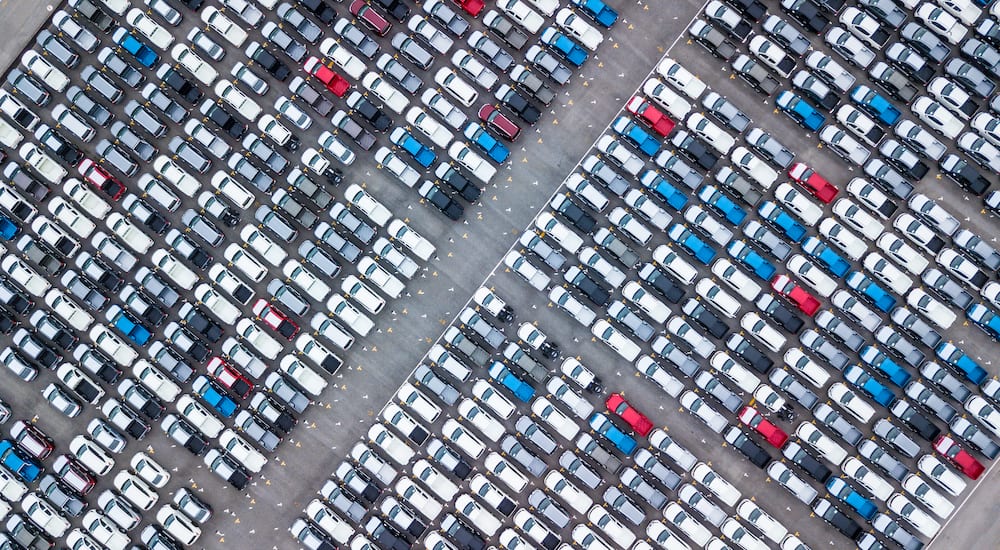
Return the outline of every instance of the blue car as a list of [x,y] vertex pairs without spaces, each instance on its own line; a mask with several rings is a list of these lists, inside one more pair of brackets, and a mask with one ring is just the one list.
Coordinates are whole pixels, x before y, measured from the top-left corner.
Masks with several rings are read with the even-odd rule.
[[868,277],[862,273],[857,271],[853,271],[846,276],[846,284],[851,288],[859,292],[871,303],[883,312],[887,313],[893,308],[896,303],[896,298],[889,293]]
[[114,42],[133,55],[139,63],[148,68],[153,67],[159,60],[159,56],[150,48],[130,34],[123,28],[119,27],[114,33],[112,37]]
[[607,439],[619,450],[627,456],[632,454],[637,446],[637,442],[630,436],[621,430],[603,413],[597,412],[592,415],[589,420],[590,427]]
[[490,377],[497,381],[506,387],[521,401],[527,403],[531,400],[535,393],[534,388],[519,378],[515,375],[501,363],[494,361],[488,372]]
[[668,231],[668,236],[706,266],[715,258],[716,252],[713,248],[699,238],[683,225],[679,224],[673,224]]
[[541,34],[541,42],[551,47],[556,51],[567,61],[575,67],[581,67],[588,57],[586,50],[564,34],[552,27],[546,27]]
[[844,378],[850,383],[871,397],[877,402],[885,407],[889,407],[896,397],[894,393],[868,373],[865,369],[857,365],[850,365],[844,369]]
[[769,284],[777,269],[743,241],[733,241],[727,246],[727,250],[731,257],[738,261],[753,271],[753,273]]
[[643,152],[652,157],[658,153],[660,148],[660,142],[627,117],[623,116],[619,116],[612,124],[612,129],[625,138]]
[[232,417],[238,409],[237,403],[225,393],[222,389],[218,387],[204,375],[199,375],[194,381],[192,386],[195,392],[210,406],[220,414],[225,417]]
[[[619,14],[600,0],[569,0],[575,5],[579,7],[582,12],[602,26],[609,29],[617,20]],[[976,0],[980,2],[986,0]]]
[[877,117],[886,124],[893,125],[901,117],[901,112],[884,97],[865,85],[857,85],[851,90],[850,97],[855,103],[870,114]]
[[793,217],[772,201],[764,201],[758,208],[758,213],[765,219],[781,230],[791,240],[797,243],[801,241],[806,233],[806,228]]
[[730,199],[716,187],[712,185],[704,185],[697,192],[699,198],[706,204],[713,208],[724,216],[726,220],[735,225],[740,225],[746,216],[746,212]]
[[106,313],[106,318],[115,328],[132,342],[140,346],[145,346],[151,337],[151,332],[138,321],[134,316],[117,305],[112,305]]
[[802,244],[803,250],[810,256],[818,261],[820,265],[824,267],[834,275],[839,278],[844,276],[850,268],[850,264],[836,252],[819,238],[812,236],[805,238]]
[[654,191],[665,201],[667,205],[679,211],[687,204],[688,198],[658,173],[653,170],[647,170],[640,175],[640,181],[645,187]]
[[0,215],[0,239],[11,241],[19,232],[20,228],[12,220],[5,216]]
[[395,128],[390,135],[390,141],[406,151],[423,167],[428,168],[436,161],[436,154],[429,148],[423,144],[403,128]]
[[5,439],[0,442],[0,462],[8,469],[13,472],[24,481],[29,483],[37,479],[41,472],[41,467],[30,458],[24,455],[24,453],[14,446],[13,442],[7,439]]
[[826,486],[828,492],[855,510],[861,516],[868,521],[872,520],[878,511],[877,506],[870,500],[854,489],[849,483],[838,477],[834,477],[827,481]]
[[865,346],[860,353],[860,357],[864,363],[880,371],[894,384],[899,387],[904,387],[911,379],[912,375],[902,367],[896,363],[883,352],[872,346]]
[[969,380],[978,386],[987,378],[987,371],[977,363],[962,350],[950,342],[946,342],[939,345],[935,350],[937,356],[951,366],[959,371]]
[[480,125],[474,122],[470,122],[465,126],[464,133],[465,137],[475,144],[493,160],[499,163],[505,162],[509,156],[509,151],[506,147],[493,137]]
[[817,109],[810,104],[804,99],[788,90],[780,92],[776,99],[776,106],[799,124],[808,130],[817,131],[825,124],[825,116]]
[[966,313],[968,318],[990,336],[995,339],[1000,339],[1000,317],[986,306],[978,303],[970,306]]

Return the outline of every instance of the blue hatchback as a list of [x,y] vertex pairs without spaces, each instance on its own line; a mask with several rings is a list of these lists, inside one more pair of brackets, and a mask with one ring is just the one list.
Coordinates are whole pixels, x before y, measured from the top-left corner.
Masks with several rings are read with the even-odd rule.
[[506,147],[493,137],[480,125],[474,122],[469,122],[464,129],[464,136],[471,141],[488,155],[495,162],[502,163],[506,161],[509,156],[509,151]]
[[527,403],[531,400],[535,393],[534,388],[516,376],[500,362],[494,361],[488,372],[489,376],[506,387],[520,400]]
[[670,206],[679,212],[687,203],[689,199],[662,176],[654,170],[647,170],[640,175],[640,181],[643,186],[654,191]]
[[970,306],[966,312],[967,317],[991,337],[995,339],[1000,339],[1000,316],[983,304],[978,303]]
[[151,337],[151,332],[138,321],[137,319],[117,305],[113,305],[108,310],[106,314],[108,321],[120,332],[124,335],[132,342],[140,346],[145,346]]
[[951,366],[958,370],[969,380],[975,384],[980,384],[985,380],[988,375],[986,370],[970,357],[962,350],[950,342],[946,342],[939,345],[935,350],[937,356]]
[[821,112],[799,96],[787,90],[781,92],[777,97],[775,102],[779,109],[784,112],[797,123],[809,130],[816,131],[825,124],[825,117]]
[[159,60],[159,56],[150,48],[130,34],[123,28],[119,27],[113,34],[113,40],[125,50],[132,54],[140,64],[148,68],[153,67]]
[[551,27],[546,27],[541,34],[541,41],[554,49],[567,61],[575,67],[581,67],[588,57],[586,50],[564,34]]
[[899,365],[884,353],[873,346],[866,346],[860,350],[860,357],[863,362],[882,372],[892,383],[899,387],[903,387],[911,380],[912,376],[909,372]]
[[627,456],[632,454],[635,450],[637,446],[637,442],[630,436],[621,430],[603,413],[597,412],[592,415],[589,420],[589,424],[591,428],[611,442],[615,447]]

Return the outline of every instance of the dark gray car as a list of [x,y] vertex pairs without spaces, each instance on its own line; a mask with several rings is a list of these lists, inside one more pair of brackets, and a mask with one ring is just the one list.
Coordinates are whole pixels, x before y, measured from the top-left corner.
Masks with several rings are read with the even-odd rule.
[[858,351],[865,344],[866,340],[855,330],[831,311],[827,310],[823,310],[816,314],[815,319],[817,325],[847,347],[853,351]]
[[902,38],[915,48],[919,50],[937,63],[942,63],[947,57],[951,55],[951,48],[935,34],[922,25],[916,22],[909,22],[901,29],[900,33]]
[[945,66],[945,73],[953,77],[969,91],[983,98],[988,98],[996,89],[996,83],[983,74],[983,72],[964,61],[957,58],[951,58]]
[[559,62],[554,56],[537,45],[533,45],[527,51],[525,57],[528,61],[534,64],[554,81],[564,86],[572,76],[572,71],[564,65]]
[[100,50],[97,55],[97,60],[102,64],[103,68],[119,77],[125,83],[129,86],[135,89],[145,80],[145,76],[137,69],[115,53],[111,48],[105,47]]
[[34,78],[15,67],[11,69],[7,76],[7,82],[19,93],[40,107],[44,107],[50,102],[51,98],[49,93],[43,85]]
[[645,518],[645,513],[629,498],[617,487],[610,487],[603,493],[603,499],[610,507],[636,526],[640,525]]
[[66,97],[74,107],[100,126],[106,126],[113,117],[109,110],[92,98],[86,92],[74,85],[68,88],[66,92]]
[[423,70],[428,70],[434,61],[434,56],[413,39],[401,32],[395,34],[391,41],[392,46],[401,53],[404,57]]
[[123,145],[133,152],[143,161],[150,162],[157,151],[150,143],[142,138],[121,121],[117,121],[111,125],[110,131],[116,139],[115,143]]
[[412,377],[424,388],[438,396],[444,402],[448,405],[454,405],[460,395],[458,391],[435,374],[431,367],[421,364],[415,370]]
[[320,222],[314,230],[314,235],[323,242],[329,246],[351,264],[356,263],[361,253],[360,248],[352,242],[338,233],[328,222]]
[[469,37],[467,41],[468,45],[484,57],[499,70],[505,72],[512,66],[515,59],[498,44],[480,31],[475,31]]
[[639,472],[632,468],[624,468],[619,475],[622,484],[644,500],[656,510],[662,510],[667,502],[667,498],[662,492],[655,488],[641,476]]
[[229,168],[255,187],[263,192],[268,192],[274,184],[274,179],[260,169],[255,166],[239,152],[235,152],[229,158],[227,164]]
[[285,157],[278,153],[258,136],[253,133],[248,133],[244,138],[242,143],[244,149],[263,162],[269,169],[277,174],[282,174],[290,162]]
[[921,275],[921,280],[930,288],[953,305],[963,310],[967,309],[972,303],[974,299],[965,289],[944,273],[936,268],[930,268]]

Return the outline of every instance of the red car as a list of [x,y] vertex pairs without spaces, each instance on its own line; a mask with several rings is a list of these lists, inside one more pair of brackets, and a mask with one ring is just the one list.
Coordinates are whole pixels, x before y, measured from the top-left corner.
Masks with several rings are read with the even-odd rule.
[[207,366],[208,371],[219,383],[244,399],[248,397],[254,386],[250,380],[232,366],[228,364],[218,357],[213,357],[209,362]]
[[764,437],[767,442],[776,448],[781,449],[787,441],[789,436],[781,429],[769,421],[755,409],[749,406],[746,406],[740,411],[738,416],[740,421],[754,430]]
[[795,164],[789,169],[788,174],[792,179],[800,184],[820,200],[825,203],[831,203],[839,191],[837,187],[832,184],[805,164],[800,162]]
[[454,0],[454,2],[462,8],[465,12],[474,17],[476,17],[483,9],[486,3],[482,0]]
[[478,112],[479,118],[510,141],[514,141],[518,136],[521,130],[519,126],[514,123],[494,106],[488,104],[482,106]]
[[90,183],[112,198],[113,201],[118,201],[124,193],[126,189],[125,185],[111,175],[91,159],[84,159],[80,164],[78,170],[81,175]]
[[385,36],[390,29],[391,25],[387,19],[363,0],[354,0],[350,5],[349,9],[351,13],[357,17],[367,26],[380,36]]
[[772,288],[794,303],[802,312],[810,316],[814,315],[821,305],[820,301],[800,286],[796,285],[789,276],[782,274],[774,277],[771,282]]
[[653,424],[648,418],[633,407],[625,400],[622,394],[618,393],[608,397],[605,404],[608,409],[618,415],[629,424],[636,433],[645,436],[652,430]]
[[263,299],[258,299],[254,304],[252,310],[255,315],[268,326],[290,341],[298,333],[300,329],[298,325],[292,321],[283,313]]
[[671,133],[675,126],[674,122],[655,107],[649,102],[638,96],[633,96],[626,105],[627,110],[641,119],[650,126],[659,134],[664,137]]
[[947,459],[968,477],[973,480],[978,479],[985,469],[981,463],[966,451],[962,449],[960,445],[947,435],[942,435],[933,443],[934,450]]
[[309,57],[304,64],[304,69],[323,83],[328,90],[339,97],[343,97],[350,87],[350,83],[344,78],[328,67],[322,64],[318,58],[314,57]]

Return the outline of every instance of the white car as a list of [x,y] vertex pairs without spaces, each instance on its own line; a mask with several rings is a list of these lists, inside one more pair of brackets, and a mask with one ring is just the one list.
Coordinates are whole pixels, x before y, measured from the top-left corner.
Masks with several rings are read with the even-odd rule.
[[407,112],[405,117],[407,122],[412,125],[428,138],[438,147],[442,149],[447,149],[449,144],[454,140],[454,134],[420,107],[415,106],[410,108]]
[[404,222],[398,219],[394,219],[388,225],[387,229],[390,237],[400,242],[415,255],[423,261],[428,261],[436,250],[433,244],[423,237]]
[[156,521],[164,528],[165,532],[182,544],[187,546],[192,544],[201,536],[201,529],[194,524],[190,519],[174,506],[167,504],[160,508],[156,515]]
[[[168,156],[160,155],[153,162],[153,170],[160,175],[185,195],[193,197],[201,187],[201,183],[195,178],[175,163]],[[175,211],[180,206],[180,199],[166,189],[158,189],[159,185],[154,187],[152,182],[158,182],[154,178],[150,178],[150,185],[144,186],[144,191],[171,212]],[[217,172],[216,177],[220,174],[226,175],[222,172]],[[143,177],[140,176],[140,183]]]
[[672,220],[671,215],[653,201],[648,195],[637,189],[629,189],[623,198],[625,204],[656,228],[661,231],[665,231]]
[[323,336],[342,349],[347,350],[352,346],[355,340],[350,334],[332,319],[323,313],[319,312],[314,315],[310,321],[310,325],[316,332],[316,334]]
[[819,294],[824,297],[828,297],[837,289],[837,282],[825,273],[812,262],[804,256],[799,254],[795,254],[789,258],[786,265],[791,272]]
[[528,481],[527,477],[499,454],[495,452],[489,452],[484,459],[484,465],[487,472],[491,474],[504,483],[512,490],[518,493],[522,492],[527,487]]
[[497,390],[488,382],[479,378],[474,384],[472,390],[474,396],[492,410],[503,419],[509,419],[515,409],[513,403]]
[[[438,29],[427,19],[419,15],[413,15],[408,21],[407,25],[408,29],[420,37],[440,54],[445,54],[455,42],[443,32]],[[484,17],[484,21],[488,18],[488,14]]]
[[52,197],[48,204],[49,212],[61,223],[67,228],[83,239],[88,238],[96,228],[96,224],[78,210],[67,201],[61,197]]
[[603,212],[609,202],[605,194],[592,183],[579,173],[573,173],[567,178],[565,183],[568,189],[572,191],[575,195],[586,203],[590,207],[597,212]]
[[356,301],[369,312],[373,314],[377,314],[384,308],[386,301],[365,284],[357,277],[353,275],[349,275],[342,281],[341,290]]
[[[281,96],[275,100],[274,106],[278,113],[285,119],[301,130],[308,130],[313,122],[312,118],[298,107],[292,100],[285,96]],[[322,173],[322,171],[317,171],[317,173]]]
[[250,319],[246,318],[242,318],[236,323],[236,334],[245,340],[266,358],[271,360],[275,360],[282,349],[281,344],[267,333],[266,333]]
[[659,245],[653,252],[653,260],[674,276],[682,283],[686,285],[693,284],[698,275],[698,271],[686,260],[680,256],[668,245]]
[[855,418],[863,423],[868,423],[875,413],[874,407],[841,382],[835,382],[830,387],[827,393],[831,400],[837,404]]
[[701,113],[694,113],[687,120],[685,125],[701,138],[721,155],[727,155],[732,149],[735,144],[735,138]]
[[473,459],[477,459],[481,456],[485,449],[485,445],[476,437],[470,433],[468,429],[461,425],[457,420],[449,418],[444,423],[441,429],[441,433],[445,439],[453,443],[466,454]]
[[957,18],[947,11],[931,2],[923,2],[917,8],[914,13],[917,18],[922,21],[933,31],[947,40],[952,44],[958,44],[968,33],[968,28],[960,22]]
[[254,448],[242,437],[230,429],[225,429],[220,436],[218,440],[220,447],[226,450],[230,457],[234,459],[241,464],[248,470],[255,473],[259,473],[268,460],[267,458]]
[[196,300],[221,321],[225,324],[230,325],[234,324],[241,314],[241,311],[227,299],[217,292],[208,284],[202,283],[196,287],[193,294]]
[[[708,358],[715,350],[715,344],[689,325],[681,315],[674,315],[668,321],[666,327],[668,332],[686,343],[699,356],[703,358]],[[654,351],[656,348],[656,342],[654,342]]]
[[215,86],[214,91],[221,99],[230,105],[242,116],[251,122],[255,122],[263,111],[258,103],[247,96],[233,83],[225,80],[220,80]]
[[522,277],[526,282],[537,290],[541,291],[545,289],[551,281],[550,277],[531,263],[523,254],[515,250],[511,250],[504,258],[504,262],[507,267]]
[[146,254],[153,244],[153,240],[140,229],[130,220],[117,212],[112,212],[106,219],[106,226],[129,247],[134,251],[140,254]]
[[784,335],[768,323],[755,312],[752,311],[745,314],[740,320],[740,326],[766,347],[775,353],[780,352],[786,343],[786,339]]
[[412,187],[420,180],[420,174],[398,155],[387,147],[380,147],[375,154],[375,159],[380,168],[384,168],[391,173],[404,184],[408,187]]
[[396,394],[396,398],[405,406],[416,413],[427,422],[434,422],[441,413],[441,409],[435,404],[422,392],[406,381],[399,389]]
[[942,519],[947,519],[950,514],[954,511],[955,506],[950,502],[940,493],[934,489],[918,475],[910,474],[903,481],[901,485],[904,490],[926,506],[927,509]]
[[643,93],[647,96],[652,99],[678,120],[684,120],[691,111],[692,107],[688,101],[667,86],[657,78],[650,78],[643,85]]
[[739,294],[745,301],[754,301],[761,292],[761,287],[740,269],[729,260],[725,258],[719,258],[712,263],[711,268],[711,272]]
[[891,233],[886,232],[877,239],[876,245],[899,265],[914,275],[919,275],[927,268],[929,261],[921,254],[914,249],[899,237]]
[[890,497],[893,491],[892,485],[879,475],[875,473],[870,469],[859,459],[855,457],[850,457],[844,461],[841,467],[845,474],[849,477],[854,480],[866,490],[875,498],[884,502]]
[[37,297],[41,297],[47,293],[51,287],[51,285],[48,280],[40,275],[23,261],[13,254],[6,254],[0,262],[0,269],[26,290],[32,295]]
[[48,291],[45,295],[45,304],[71,327],[80,332],[86,332],[94,322],[94,318],[82,308],[66,294],[60,290],[53,288]]
[[[678,529],[698,547],[706,547],[712,537],[712,533],[699,522],[695,519],[678,503],[672,501],[665,508],[663,512],[664,518]],[[651,522],[649,528],[652,528],[654,522]]]
[[218,437],[224,428],[223,424],[211,411],[188,394],[184,394],[177,399],[177,411],[181,415],[196,429],[207,437],[214,439]]
[[603,42],[604,37],[600,31],[581,17],[577,15],[569,8],[562,8],[556,13],[555,18],[557,24],[561,27],[573,38],[592,51],[596,51],[601,42]]
[[690,391],[684,391],[680,396],[679,400],[682,407],[686,409],[709,427],[714,433],[721,433],[728,424],[724,416],[723,416],[694,392]]
[[54,184],[59,184],[68,174],[67,170],[39,147],[30,142],[26,142],[19,148],[19,154],[25,161],[29,165],[48,181]]
[[304,267],[298,260],[290,260],[283,265],[282,274],[290,281],[303,290],[307,296],[318,302],[324,301],[331,290],[329,286]]
[[457,409],[461,418],[468,420],[482,434],[491,441],[496,442],[506,433],[504,426],[488,412],[483,409],[473,401],[467,398],[463,398],[459,403]]
[[139,353],[126,344],[106,326],[99,324],[95,324],[90,330],[88,334],[92,342],[102,351],[109,356],[122,367],[129,367],[137,358]]
[[786,465],[783,462],[773,461],[767,466],[766,471],[769,477],[777,482],[799,500],[807,505],[811,505],[818,495],[817,490],[803,480]]
[[[20,502],[20,506],[26,517],[30,519],[32,523],[40,527],[42,531],[52,537],[57,538],[62,537],[71,526],[68,520],[60,513],[46,500],[42,497],[40,493],[32,493],[25,496]],[[9,512],[10,508],[8,505],[7,509]]]
[[475,525],[478,531],[489,537],[493,537],[502,525],[501,521],[493,514],[482,507],[468,494],[460,494],[455,502],[455,509],[469,521],[471,525]]
[[571,254],[576,254],[583,245],[583,239],[565,224],[555,218],[552,213],[543,210],[536,218],[534,222],[536,228],[543,232],[555,240],[564,249]]
[[996,146],[1000,147],[1000,118],[992,114],[985,112],[979,112],[972,118],[971,123],[972,128]]
[[201,14],[201,19],[213,30],[217,32],[225,39],[239,49],[248,37],[246,32],[242,28],[227,17],[219,10],[213,6],[208,6]]
[[830,377],[829,373],[817,363],[810,358],[800,348],[791,348],[784,353],[783,358],[783,362],[791,368],[800,374],[816,387],[821,389],[826,383]]
[[130,540],[127,534],[122,530],[112,521],[98,510],[90,510],[84,516],[81,523],[82,527],[89,533],[92,538],[105,548],[116,550],[124,550],[128,547]]
[[913,283],[912,279],[906,275],[902,271],[890,262],[878,252],[872,252],[865,257],[863,263],[864,268],[873,275],[876,280],[884,284],[895,294],[902,295],[906,293],[912,287]]
[[291,377],[300,387],[308,393],[314,396],[319,396],[327,385],[327,381],[314,370],[300,361],[294,355],[285,355],[281,360],[279,364],[279,368]]
[[533,35],[538,33],[544,23],[542,16],[535,11],[522,0],[499,0],[497,6],[515,22]]
[[548,298],[560,308],[584,326],[588,327],[594,322],[596,315],[592,309],[585,305],[567,290],[561,286],[554,286],[549,291]]
[[697,228],[702,233],[721,246],[726,246],[733,236],[733,232],[707,211],[697,204],[692,204],[683,211],[684,219],[689,223],[691,227]]
[[438,471],[426,459],[420,458],[412,465],[412,473],[414,478],[418,479],[430,489],[445,502],[451,502],[455,497],[459,489],[452,481]]
[[954,497],[960,496],[967,486],[967,482],[958,474],[938,458],[930,454],[922,455],[917,462],[917,467],[920,472],[924,474],[949,494]]
[[362,78],[362,84],[378,98],[384,105],[397,114],[401,114],[409,104],[409,101],[405,95],[386,81],[379,73],[373,72],[369,72]]
[[757,34],[751,38],[748,45],[751,52],[782,77],[788,79],[795,64],[793,58],[778,45],[762,34]]
[[978,268],[974,263],[959,252],[950,248],[944,248],[938,255],[937,262],[948,270],[949,272],[968,284],[975,289],[979,290],[987,279],[985,273]]
[[70,454],[90,471],[99,476],[106,475],[114,466],[114,459],[95,442],[85,436],[78,435],[71,440],[69,446]]
[[[865,238],[874,242],[886,227],[866,211],[848,198],[840,198],[833,204],[833,213],[841,220],[851,228],[860,232]],[[867,244],[843,226],[831,218],[826,218],[820,223],[819,231],[833,242],[854,260],[859,259],[867,250]]]
[[275,242],[258,228],[248,224],[240,232],[240,238],[248,245],[250,249],[261,255],[261,257],[273,266],[277,267],[287,258],[287,254],[286,250]]
[[913,527],[923,536],[929,539],[934,537],[940,529],[940,524],[929,515],[918,507],[902,493],[896,493],[886,502],[889,509],[897,514]]
[[428,494],[414,481],[407,477],[402,477],[395,485],[395,492],[409,505],[411,509],[418,510],[427,518],[433,520],[439,516],[443,509],[442,504],[436,499]]
[[820,431],[816,426],[809,422],[803,422],[796,429],[795,434],[798,438],[816,450],[821,456],[835,465],[840,465],[847,457],[847,452],[837,443],[831,438]]
[[448,147],[448,153],[450,157],[472,173],[473,176],[484,184],[488,184],[498,170],[479,155],[473,151],[464,143],[460,141],[456,141]]
[[132,368],[132,372],[138,381],[155,395],[162,401],[166,403],[172,403],[181,392],[181,388],[157,368],[152,365],[147,361],[143,359],[136,362]]
[[657,73],[668,81],[672,85],[691,99],[698,99],[707,88],[707,85],[676,61],[668,57],[663,59],[656,68]]
[[130,461],[129,465],[136,474],[142,479],[157,489],[162,488],[170,481],[170,473],[148,455],[143,452],[137,452]]
[[823,216],[823,210],[811,200],[797,190],[790,183],[781,183],[775,189],[775,195],[777,199],[808,226],[815,226]]
[[[247,276],[252,282],[260,282],[268,272],[267,268],[247,251],[237,244],[232,243],[224,250],[223,257],[233,266],[234,266]],[[196,282],[196,275],[191,281],[189,288]]]
[[181,43],[175,45],[171,50],[171,57],[186,69],[202,84],[207,87],[211,87],[218,77],[218,72],[210,65],[202,59],[186,44]]
[[742,496],[739,490],[715,471],[707,464],[703,462],[699,462],[691,471],[692,476],[697,482],[705,487],[714,494],[725,504],[731,507],[735,506]]
[[766,189],[770,189],[778,177],[778,173],[758,157],[743,146],[739,146],[734,149],[730,155],[731,161],[752,179]]
[[965,409],[983,425],[994,434],[1000,436],[1000,414],[994,406],[990,404],[983,398],[977,395],[973,395],[972,397],[968,398],[964,404]]
[[342,70],[354,80],[359,80],[367,69],[367,67],[363,61],[338,42],[335,38],[326,38],[320,44],[320,52],[326,57],[330,59]]
[[157,269],[165,274],[180,287],[185,290],[191,290],[199,280],[199,276],[164,249],[157,249],[152,252],[151,258],[152,262]]
[[355,307],[345,298],[339,294],[333,294],[327,302],[327,307],[329,311],[349,328],[363,337],[368,335],[375,326],[374,321]]
[[158,500],[158,495],[155,489],[145,482],[138,476],[126,470],[122,470],[113,478],[113,485],[121,495],[137,508],[144,511],[152,508]]
[[[788,533],[788,529],[754,502],[748,499],[744,499],[736,507],[737,514],[755,527],[767,538],[776,543],[780,543]],[[724,523],[722,527],[723,532],[743,548],[748,548],[746,538],[735,539],[733,534],[726,533],[728,526]],[[742,530],[738,522],[730,520],[729,526],[735,525],[736,530]],[[767,548],[767,545],[756,539],[759,548]],[[746,537],[749,533],[742,535]]]
[[29,74],[40,79],[44,84],[58,93],[62,93],[70,83],[70,79],[61,71],[54,66],[38,52],[34,50],[27,50],[21,57],[21,62],[27,70]]
[[71,178],[66,181],[63,188],[65,193],[87,213],[99,219],[103,219],[111,209],[111,206],[93,192],[85,187],[83,183],[76,179]]
[[132,8],[128,13],[125,19],[137,31],[154,45],[161,50],[166,51],[174,41],[174,36],[168,31],[147,15],[140,8]]
[[[627,548],[636,540],[636,535],[620,521],[613,516],[608,510],[600,505],[593,505],[587,513],[587,519],[589,524],[599,528],[612,540],[622,548]],[[590,498],[585,496],[587,502],[590,502]],[[552,474],[558,473],[553,470]]]
[[531,407],[532,413],[546,422],[554,431],[567,440],[571,440],[579,433],[579,426],[560,410],[553,405],[545,396],[539,396],[532,402]]
[[499,77],[493,71],[489,69],[469,52],[462,48],[458,48],[451,57],[451,64],[458,68],[468,76],[477,84],[483,88],[490,91],[496,83]]
[[441,67],[435,74],[434,81],[465,107],[469,107],[475,102],[478,97],[478,93],[473,86],[460,77],[451,67]]
[[646,290],[638,283],[634,281],[630,281],[625,284],[622,291],[623,297],[633,303],[650,318],[658,324],[665,323],[670,314],[670,310],[662,301]]
[[933,129],[951,139],[955,139],[964,128],[964,123],[943,105],[927,96],[920,96],[915,99],[911,105],[911,109],[919,118]]
[[591,328],[591,333],[626,360],[633,363],[641,352],[640,347],[629,338],[619,331],[604,319],[599,319]]

